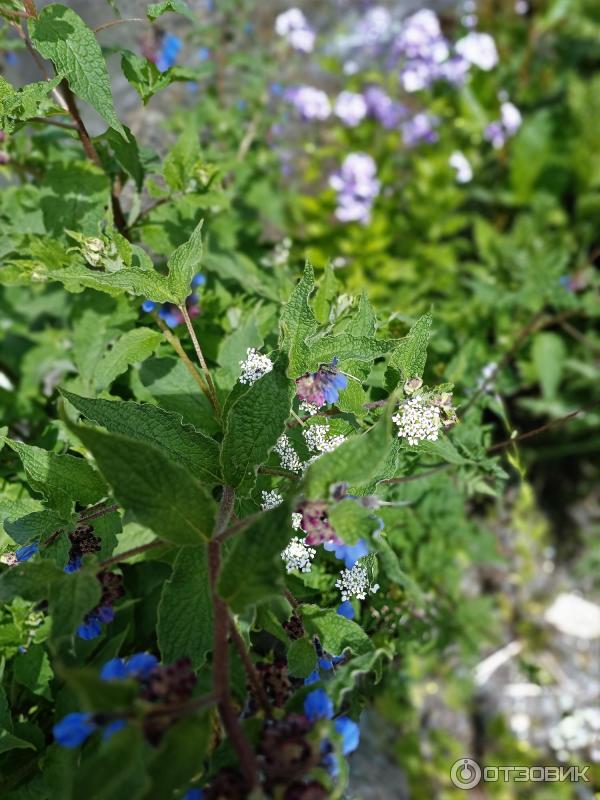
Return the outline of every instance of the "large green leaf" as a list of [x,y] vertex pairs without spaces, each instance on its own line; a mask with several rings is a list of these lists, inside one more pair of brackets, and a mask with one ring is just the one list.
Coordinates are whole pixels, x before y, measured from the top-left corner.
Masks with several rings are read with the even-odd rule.
[[158,609],[157,638],[163,662],[168,663],[186,655],[191,659],[193,669],[197,671],[205,662],[207,653],[212,649],[212,616],[211,593],[208,568],[207,549],[195,547],[192,551],[181,550],[175,561],[171,578],[164,585]]
[[8,133],[12,133],[28,120],[34,117],[41,116],[46,112],[57,112],[58,106],[48,100],[49,93],[60,83],[62,76],[58,76],[50,81],[43,81],[29,84],[20,89],[15,89],[0,75],[0,129]]
[[334,609],[322,609],[315,605],[301,605],[298,610],[308,634],[317,635],[324,650],[333,655],[341,655],[345,649],[349,649],[354,653],[359,655],[373,650],[373,644],[363,629],[356,623],[340,615]]
[[163,337],[159,331],[144,327],[138,327],[123,334],[104,355],[97,366],[95,376],[96,389],[101,390],[109,386],[116,377],[126,371],[129,365],[142,362],[156,350]]
[[69,574],[65,574],[64,579],[57,582],[50,587],[50,608],[52,615],[52,639],[72,636],[79,625],[83,622],[84,616],[98,604],[101,596],[101,586],[94,573],[81,569]]
[[401,340],[389,359],[388,369],[386,373],[386,385],[391,389],[395,387],[400,380],[406,381],[415,377],[421,377],[425,367],[427,355],[427,348],[431,331],[432,321],[432,316],[428,312],[416,321],[405,338]]
[[290,410],[293,393],[293,384],[285,375],[285,359],[280,357],[271,371],[242,391],[229,408],[226,419],[221,452],[221,459],[224,481],[234,487],[239,487],[242,493],[252,488],[258,465],[264,463],[279,437],[283,433]]
[[58,73],[64,74],[73,92],[91,105],[108,124],[124,136],[125,132],[116,115],[111,90],[108,73],[101,49],[93,32],[75,11],[60,4],[52,4],[43,8],[38,17],[30,18],[29,24],[32,43],[39,53],[52,61]]
[[82,426],[70,426],[93,455],[100,470],[112,488],[115,498],[126,510],[130,510],[141,523],[152,530],[161,538],[179,545],[195,546],[208,539],[212,530],[215,504],[203,487],[189,472],[185,467],[175,463],[159,449],[144,442],[118,434],[113,434]]
[[316,332],[318,324],[308,300],[314,288],[314,270],[308,262],[305,267],[303,277],[293,291],[287,304],[282,308],[280,323],[280,333],[281,347],[288,355],[290,376],[296,378],[303,374],[309,369],[310,361],[310,352],[306,341],[308,337]]
[[87,398],[62,390],[62,394],[72,405],[89,419],[113,433],[120,434],[144,442],[164,451],[172,461],[184,465],[193,476],[206,483],[217,483],[221,481],[219,466],[219,446],[214,440],[182,422],[181,416],[150,404]]
[[154,21],[165,13],[170,12],[180,13],[194,22],[194,17],[187,3],[183,0],[162,0],[161,2],[153,3],[148,6],[147,13],[148,18],[152,21]]
[[201,220],[192,233],[188,241],[181,245],[173,252],[168,261],[169,272],[168,277],[169,288],[175,303],[183,305],[191,290],[191,281],[195,274],[199,272],[202,255],[202,242],[201,233],[203,224]]

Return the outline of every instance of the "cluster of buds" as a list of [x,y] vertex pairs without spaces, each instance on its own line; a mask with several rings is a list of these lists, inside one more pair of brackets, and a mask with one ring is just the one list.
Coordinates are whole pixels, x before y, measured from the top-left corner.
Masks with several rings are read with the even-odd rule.
[[101,548],[101,541],[94,533],[94,528],[90,525],[83,524],[78,526],[68,535],[71,545],[68,556],[68,562],[63,571],[70,573],[78,570],[82,564],[83,555],[99,552]]
[[101,585],[102,591],[100,600],[97,606],[85,616],[83,623],[78,627],[76,632],[78,637],[87,640],[97,638],[101,633],[103,624],[108,624],[114,620],[114,603],[124,595],[123,580],[121,576],[109,571],[101,571],[96,576]]
[[240,361],[241,374],[238,381],[242,384],[253,384],[266,374],[272,371],[273,367],[273,363],[268,356],[261,354],[254,348],[248,348],[245,360]]
[[365,600],[368,594],[375,594],[380,588],[378,584],[372,584],[367,566],[359,561],[350,569],[346,569],[342,571],[336,585],[340,590],[342,601],[347,601],[354,597],[355,599]]
[[[274,663],[266,662],[257,663],[255,666],[260,679],[260,683],[266,694],[271,704],[277,707],[283,707],[290,698],[292,691],[292,685],[289,678],[287,666],[284,661],[275,661]],[[251,691],[253,687],[249,687]]]

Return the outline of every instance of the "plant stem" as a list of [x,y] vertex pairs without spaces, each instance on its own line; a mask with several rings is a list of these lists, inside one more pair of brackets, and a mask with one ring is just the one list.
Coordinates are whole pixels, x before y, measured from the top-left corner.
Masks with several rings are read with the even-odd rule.
[[93,507],[89,509],[90,513],[85,516],[82,515],[87,513],[86,511],[82,512],[79,517],[79,522],[86,522],[90,520],[96,519],[108,514],[112,513],[120,508],[118,504],[114,504],[110,506],[106,506],[98,508]]
[[40,117],[34,117],[27,120],[28,124],[34,123],[47,125],[71,131],[76,133],[77,131],[76,127],[72,124],[48,118]]
[[258,673],[247,649],[243,639],[232,616],[230,615],[229,625],[233,642],[243,663],[248,679],[263,710],[268,717],[272,717],[272,709]]
[[203,393],[212,404],[210,392],[202,377],[185,351],[178,337],[174,335],[154,311],[153,316],[158,326],[169,343],[173,348],[188,370]]
[[184,302],[179,308],[185,322],[189,334],[193,344],[194,348],[211,396],[211,401],[215,410],[219,416],[221,411],[214,384],[204,357],[199,341],[197,337]]
[[238,756],[242,772],[250,790],[257,785],[257,766],[255,756],[232,705],[229,689],[229,653],[228,649],[229,611],[226,603],[220,596],[217,589],[221,557],[219,536],[225,531],[232,512],[235,498],[234,491],[230,486],[224,486],[219,512],[208,551],[210,581],[214,613],[213,636],[213,659],[212,664],[213,690],[217,698],[219,711],[224,728]]
[[296,481],[300,479],[299,475],[289,470],[283,468],[263,466],[260,466],[258,470],[260,474],[285,477]]
[[94,33],[96,34],[104,30],[114,26],[127,23],[140,22],[147,22],[147,20],[143,18],[122,18],[118,19],[112,20],[97,27],[93,29]]
[[260,518],[263,512],[261,512],[249,516],[228,527],[220,534],[215,539],[220,543],[224,542],[232,536],[244,530]]
[[600,405],[600,401],[596,401],[558,418],[551,420],[543,425],[519,435],[513,437],[490,446],[485,453],[490,453],[508,447],[514,443],[522,441],[538,435],[554,428],[562,425],[583,413],[591,409]]
[[156,539],[152,541],[126,551],[100,562],[100,567],[104,569],[113,565],[129,559],[137,555],[159,547],[163,547],[168,546],[168,543],[160,539]]

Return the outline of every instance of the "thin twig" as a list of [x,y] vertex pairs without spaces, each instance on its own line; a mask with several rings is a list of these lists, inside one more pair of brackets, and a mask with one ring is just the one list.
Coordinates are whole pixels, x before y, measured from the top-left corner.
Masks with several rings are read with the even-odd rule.
[[160,539],[156,539],[152,541],[123,552],[101,562],[99,566],[103,569],[126,560],[140,554],[156,548],[168,546],[168,543]]
[[123,18],[121,19],[116,19],[103,24],[93,29],[94,33],[98,33],[104,30],[120,24],[136,22],[148,22],[143,18]]
[[517,442],[523,441],[560,426],[589,410],[600,405],[600,399],[561,417],[551,420],[547,423],[534,429],[495,444],[486,449],[486,453],[490,453],[508,447]]
[[294,609],[298,608],[300,604],[299,602],[290,591],[286,588],[285,590],[284,588],[284,595],[290,604]]
[[232,639],[244,666],[249,681],[258,701],[266,715],[272,717],[272,709],[270,703],[255,666],[252,661],[243,639],[231,614],[229,622]]
[[248,516],[243,519],[228,527],[215,538],[220,543],[221,543],[227,540],[237,533],[241,532],[258,520],[262,516],[262,512]]
[[158,326],[161,330],[166,339],[173,348],[186,367],[193,378],[207,399],[211,400],[210,393],[208,387],[199,373],[197,369],[185,351],[178,337],[173,334],[157,314],[153,313],[153,316]]
[[34,123],[43,124],[71,131],[72,132],[77,133],[77,128],[72,124],[48,118],[40,117],[35,117],[27,120],[27,123]]
[[292,471],[277,467],[260,466],[257,471],[261,474],[284,477],[293,480],[298,481],[300,478],[300,476]]
[[101,508],[86,516],[79,516],[79,522],[87,522],[101,517],[114,512],[119,509],[119,504],[115,504]]
[[216,412],[220,415],[220,406],[213,381],[204,357],[199,341],[197,337],[187,310],[184,302],[179,308],[184,320],[202,370],[211,395],[211,400]]

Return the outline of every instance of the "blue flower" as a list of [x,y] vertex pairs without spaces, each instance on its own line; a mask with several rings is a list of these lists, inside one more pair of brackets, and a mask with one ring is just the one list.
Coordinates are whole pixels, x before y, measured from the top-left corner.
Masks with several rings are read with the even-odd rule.
[[100,622],[107,624],[113,621],[115,617],[115,613],[113,607],[110,605],[101,605],[97,611],[97,615]]
[[355,610],[350,601],[345,601],[337,608],[337,614],[351,620],[355,618]]
[[64,568],[64,573],[72,573],[80,569],[82,565],[82,560],[80,556],[76,556],[74,559],[70,559]]
[[145,312],[149,313],[154,310],[157,304],[153,301],[149,300],[145,300],[142,304],[142,308]]
[[102,735],[102,739],[105,741],[109,740],[114,734],[126,727],[127,721],[123,719],[115,719],[107,724],[104,729]]
[[127,661],[126,666],[127,674],[135,677],[144,678],[150,674],[158,664],[158,659],[152,654],[143,652],[132,655]]
[[369,553],[369,549],[365,540],[361,539],[354,545],[338,544],[334,542],[328,542],[324,543],[324,548],[330,552],[334,552],[336,558],[344,561],[346,568],[351,569],[359,559],[365,556]]
[[176,63],[177,57],[183,46],[181,39],[172,33],[166,33],[161,42],[161,46],[155,62],[157,67],[160,72],[164,72]]
[[205,285],[206,283],[206,276],[202,273],[197,273],[193,278],[191,284],[193,288]]
[[200,61],[206,61],[210,60],[211,56],[211,52],[209,48],[207,47],[201,47],[198,51],[198,57]]
[[126,665],[123,659],[119,658],[113,658],[105,663],[100,670],[100,678],[105,681],[109,680],[122,679],[127,677],[128,673]]
[[79,626],[76,631],[77,636],[85,640],[90,640],[96,638],[100,635],[102,630],[100,621],[98,617],[94,615],[89,617],[86,621]]
[[324,689],[316,689],[311,692],[305,697],[304,704],[304,712],[307,718],[313,722],[319,719],[331,719],[334,711],[333,704],[331,700]]
[[334,726],[336,730],[342,737],[342,751],[344,755],[348,755],[356,750],[359,744],[360,738],[360,729],[357,723],[346,716],[338,717],[334,722]]
[[319,671],[317,670],[313,670],[308,677],[304,679],[304,685],[310,685],[319,681],[320,679]]
[[67,715],[53,727],[53,734],[55,739],[61,746],[69,748],[75,748],[82,744],[95,730],[96,726],[90,713],[78,712],[74,712]]
[[181,800],[203,800],[204,796],[203,790],[198,788],[189,788],[186,792]]
[[18,548],[15,552],[15,556],[19,562],[24,562],[28,560],[34,556],[39,550],[39,543],[33,543]]

